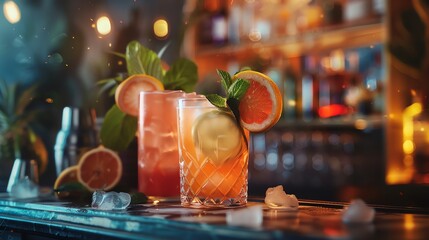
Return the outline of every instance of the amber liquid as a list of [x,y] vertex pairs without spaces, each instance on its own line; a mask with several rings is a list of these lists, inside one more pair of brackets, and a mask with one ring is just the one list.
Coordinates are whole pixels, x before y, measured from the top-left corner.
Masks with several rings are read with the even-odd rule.
[[179,132],[180,164],[181,178],[181,202],[183,206],[190,207],[231,207],[245,205],[247,202],[248,161],[248,147],[244,137],[241,145],[239,154],[232,158],[228,159],[222,163],[218,163],[207,156],[195,146],[192,134],[192,129],[194,122],[197,117],[205,112],[212,111],[214,108],[206,108],[202,111],[201,108],[186,108],[179,110],[179,119],[180,117]]

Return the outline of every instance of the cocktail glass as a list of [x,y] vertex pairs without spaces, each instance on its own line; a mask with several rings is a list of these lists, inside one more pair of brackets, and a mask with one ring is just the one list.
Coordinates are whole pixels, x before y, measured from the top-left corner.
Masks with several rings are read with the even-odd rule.
[[200,208],[244,206],[247,202],[248,164],[248,132],[241,128],[231,112],[219,109],[214,106],[203,96],[202,97],[179,99],[178,105],[178,122],[181,192],[181,202],[182,206]]
[[139,96],[138,144],[138,185],[139,191],[151,196],[166,197],[178,197],[180,192],[179,157],[178,152],[177,129],[177,99],[185,97],[195,96],[195,93],[186,93],[182,91],[165,91],[141,92]]

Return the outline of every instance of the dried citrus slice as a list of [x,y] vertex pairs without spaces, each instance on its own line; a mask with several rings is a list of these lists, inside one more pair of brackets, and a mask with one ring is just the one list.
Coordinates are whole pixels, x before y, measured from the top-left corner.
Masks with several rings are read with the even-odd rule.
[[192,134],[195,147],[205,156],[209,158],[212,163],[219,166],[229,159],[236,157],[240,153],[241,149],[240,147],[242,139],[241,133],[233,115],[224,111],[215,110],[203,114],[196,119],[192,129]]
[[54,189],[57,189],[66,183],[75,182],[77,182],[77,166],[72,166],[63,170],[57,178],[54,184]]
[[242,78],[247,80],[250,82],[250,86],[240,101],[239,108],[241,123],[243,127],[252,132],[262,132],[267,130],[277,123],[281,115],[282,109],[282,97],[280,91],[274,81],[269,77],[259,72],[247,70],[237,73],[234,77],[234,79]]
[[[77,174],[77,166],[72,166],[63,170],[57,178],[54,184],[54,189],[57,190],[65,186],[68,184],[78,183]],[[70,191],[66,190],[68,191],[62,191],[56,192],[56,194],[59,199],[63,199],[76,198],[80,195],[82,195],[77,191]]]
[[106,191],[111,189],[118,183],[121,178],[122,174],[122,163],[117,153],[102,146],[100,146],[87,152],[80,158],[79,163],[77,167],[77,178],[81,184],[83,184],[88,190],[93,191],[101,189]]
[[119,84],[115,92],[115,100],[117,105],[121,111],[130,115],[134,116],[138,116],[138,99],[140,91],[147,91],[164,90],[164,87],[161,81],[149,75],[143,74],[137,74],[131,76]]

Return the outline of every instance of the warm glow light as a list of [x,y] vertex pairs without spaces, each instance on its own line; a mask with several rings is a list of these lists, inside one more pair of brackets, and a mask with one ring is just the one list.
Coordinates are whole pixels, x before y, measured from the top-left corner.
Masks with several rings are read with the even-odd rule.
[[414,151],[414,145],[413,141],[409,140],[407,140],[403,142],[403,150],[405,154],[412,154]]
[[362,130],[366,129],[368,124],[366,120],[362,119],[357,119],[355,122],[355,128],[361,130]]
[[333,104],[331,105],[323,106],[319,107],[318,113],[321,118],[329,118],[331,117],[343,115],[348,113],[348,109],[346,106],[337,104]]
[[339,71],[340,70],[344,70],[345,66],[345,59],[344,52],[341,50],[336,50],[338,51],[333,51],[331,54],[330,60],[330,64],[333,70]]
[[103,16],[99,18],[96,23],[97,30],[100,34],[105,35],[109,34],[111,31],[111,25],[110,20],[107,16]]
[[13,24],[14,24],[20,21],[21,17],[20,9],[19,8],[17,4],[13,1],[7,1],[4,3],[3,10],[6,20]]
[[154,34],[158,37],[163,38],[167,36],[169,31],[168,27],[168,23],[167,21],[163,19],[160,19],[155,21],[153,26]]
[[422,105],[419,103],[414,103],[406,108],[403,113],[403,150],[405,154],[412,154],[414,150],[413,136],[414,130],[413,117],[419,114],[422,110]]
[[411,214],[405,214],[404,219],[404,228],[407,230],[413,230],[415,228],[415,224],[413,215]]
[[256,31],[255,29],[251,31],[248,36],[251,41],[256,42],[260,41],[262,37],[261,32],[257,30]]

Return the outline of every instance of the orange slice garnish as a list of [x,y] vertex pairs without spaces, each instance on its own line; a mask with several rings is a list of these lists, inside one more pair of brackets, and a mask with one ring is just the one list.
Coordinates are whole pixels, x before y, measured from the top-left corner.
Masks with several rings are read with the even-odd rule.
[[164,90],[164,87],[161,81],[149,75],[143,74],[138,74],[128,77],[127,79],[120,83],[115,92],[115,100],[118,107],[121,111],[130,115],[134,116],[138,116],[139,94],[142,91],[147,91]]
[[100,146],[89,151],[84,154],[79,161],[77,172],[77,178],[79,182],[85,186],[88,190],[92,191],[99,190],[104,190],[106,191],[114,188],[121,178],[122,174],[122,163],[117,153],[113,151],[102,146]]
[[262,132],[268,130],[277,123],[280,118],[282,111],[282,96],[280,91],[274,81],[269,77],[259,72],[248,70],[236,73],[233,79],[241,78],[250,81],[250,86],[240,101],[239,106],[240,117],[242,126],[252,132]]

